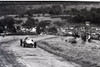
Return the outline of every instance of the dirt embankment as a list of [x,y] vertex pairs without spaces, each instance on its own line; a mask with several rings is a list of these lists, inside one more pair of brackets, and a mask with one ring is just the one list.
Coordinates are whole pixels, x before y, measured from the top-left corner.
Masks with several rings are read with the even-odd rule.
[[50,39],[40,41],[39,43],[38,41],[38,46],[43,49],[49,52],[62,57],[66,59],[68,61],[70,61],[78,63],[81,65],[83,66],[81,67],[100,67],[100,58],[99,60],[100,56],[100,47],[99,43],[100,43],[99,41],[92,41],[92,43],[88,43],[82,44],[80,39],[77,39],[77,43],[76,44],[72,44],[68,42],[65,41],[64,38],[60,37],[56,38]]

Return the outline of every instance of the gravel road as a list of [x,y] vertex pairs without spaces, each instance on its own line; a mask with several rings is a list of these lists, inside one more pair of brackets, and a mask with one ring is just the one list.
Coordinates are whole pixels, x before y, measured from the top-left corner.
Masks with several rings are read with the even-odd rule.
[[[61,57],[56,56],[47,52],[42,49],[38,48],[40,47],[34,48],[25,48],[20,46],[20,41],[18,41],[22,38],[24,38],[27,36],[9,36],[5,37],[0,37],[0,67],[80,67],[79,65],[71,62],[69,62],[65,60]],[[52,37],[56,37],[54,36],[49,35],[47,36],[30,36],[28,37],[33,37],[33,39],[38,40],[44,39]]]

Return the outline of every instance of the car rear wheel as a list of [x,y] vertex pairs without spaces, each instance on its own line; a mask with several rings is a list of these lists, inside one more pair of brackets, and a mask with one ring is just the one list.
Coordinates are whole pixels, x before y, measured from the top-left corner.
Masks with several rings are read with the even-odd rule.
[[37,42],[34,42],[34,48],[36,48],[37,44]]
[[26,47],[26,44],[24,42],[23,47]]

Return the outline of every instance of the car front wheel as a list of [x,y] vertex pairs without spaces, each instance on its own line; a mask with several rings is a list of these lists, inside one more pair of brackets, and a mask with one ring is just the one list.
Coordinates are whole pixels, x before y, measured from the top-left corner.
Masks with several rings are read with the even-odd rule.
[[20,39],[20,46],[22,46],[22,39]]
[[34,42],[34,48],[36,48],[37,44],[37,42]]

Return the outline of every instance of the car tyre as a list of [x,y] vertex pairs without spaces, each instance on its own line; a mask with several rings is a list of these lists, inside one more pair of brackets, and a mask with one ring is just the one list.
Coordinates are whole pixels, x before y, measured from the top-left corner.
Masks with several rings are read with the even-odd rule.
[[22,39],[20,39],[20,46],[22,46]]
[[25,43],[23,47],[27,47],[25,45]]
[[26,46],[24,42],[23,47],[27,47]]
[[37,44],[37,42],[34,42],[34,48],[36,48]]

